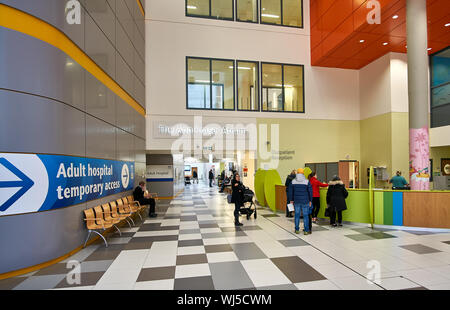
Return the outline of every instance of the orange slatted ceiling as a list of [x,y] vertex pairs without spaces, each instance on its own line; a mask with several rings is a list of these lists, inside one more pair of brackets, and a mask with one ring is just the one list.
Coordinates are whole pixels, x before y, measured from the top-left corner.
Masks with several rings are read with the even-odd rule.
[[[367,0],[310,0],[311,36],[311,62],[313,66],[331,67],[351,69],[360,69],[389,52],[406,53],[406,0],[379,0],[381,7],[381,24],[368,24],[366,18],[371,9],[367,8]],[[428,35],[430,54],[438,52],[450,45],[450,27],[445,27],[445,24],[450,23],[450,0],[427,0],[427,13],[429,22]],[[398,15],[398,19],[393,19],[393,15]],[[385,41],[389,45],[382,45]],[[360,40],[365,40],[361,44]]]

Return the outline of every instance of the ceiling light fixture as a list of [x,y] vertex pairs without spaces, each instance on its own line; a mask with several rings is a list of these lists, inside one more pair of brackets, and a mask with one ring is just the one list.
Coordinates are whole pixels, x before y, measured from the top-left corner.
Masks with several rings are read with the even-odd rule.
[[397,15],[392,16],[393,19],[398,19],[399,16]]
[[360,43],[364,43],[366,41],[362,39],[362,40],[359,41]]
[[450,23],[445,24],[445,27],[449,27],[450,25]]
[[433,49],[431,48],[426,49],[429,51]]
[[385,46],[389,44],[386,42],[383,43],[384,47]]
[[197,7],[192,5],[188,5],[187,8],[190,9],[197,9]]

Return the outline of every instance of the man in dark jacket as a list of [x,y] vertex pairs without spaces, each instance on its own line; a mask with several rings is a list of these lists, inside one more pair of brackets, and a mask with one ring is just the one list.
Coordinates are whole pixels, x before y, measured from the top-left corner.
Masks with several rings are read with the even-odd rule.
[[237,172],[231,182],[232,190],[232,197],[231,201],[234,202],[235,206],[234,214],[235,220],[235,226],[243,226],[243,224],[239,222],[240,207],[244,205],[244,192],[245,188],[243,184],[240,180],[240,176]]
[[141,206],[142,205],[149,205],[150,207],[149,213],[149,217],[156,217],[157,215],[155,212],[155,200],[149,195],[144,192],[146,192],[145,183],[146,182],[143,181],[139,182],[139,186],[136,187],[133,193],[134,200],[139,202]]
[[214,179],[214,174],[211,168],[209,171],[208,179],[209,177],[209,187],[212,187],[212,183]]
[[311,234],[311,224],[309,220],[309,215],[311,211],[312,207],[312,197],[313,199],[312,187],[311,185],[303,173],[303,168],[298,168],[296,178],[292,181],[289,187],[288,195],[290,202],[294,204],[295,210],[295,233],[298,234],[299,232],[300,212],[303,211],[304,230],[304,234],[307,235]]
[[[348,194],[344,184],[338,176],[334,176],[331,182],[329,182],[329,186],[326,199],[328,205],[330,209],[330,225],[334,227],[338,226],[342,226],[342,211],[346,210],[347,208],[345,199],[347,198]],[[338,217],[338,223],[336,226],[336,213]]]
[[[290,174],[287,177],[285,183],[286,190],[287,204],[289,204],[289,200],[288,193],[289,187],[293,179],[295,179],[296,175],[296,170],[292,170]],[[293,217],[292,212],[289,211],[287,205],[286,206],[286,217],[292,218]]]

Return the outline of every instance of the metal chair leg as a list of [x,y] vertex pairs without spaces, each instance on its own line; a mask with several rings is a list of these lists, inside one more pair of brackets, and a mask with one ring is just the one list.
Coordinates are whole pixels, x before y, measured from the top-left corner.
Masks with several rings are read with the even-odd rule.
[[108,247],[108,244],[106,240],[103,235],[98,232],[94,230],[91,231],[97,234],[102,238],[104,242],[106,247]]
[[121,236],[121,232],[118,227],[114,224],[113,226],[114,226],[119,233],[120,237]]
[[127,218],[130,219],[131,223],[132,221],[133,226],[136,226],[134,221],[131,216]]
[[130,228],[132,228],[132,227],[129,221],[128,222],[128,218],[125,218],[126,221]]
[[85,247],[88,241],[92,231],[90,229],[87,237],[83,246],[83,249]]

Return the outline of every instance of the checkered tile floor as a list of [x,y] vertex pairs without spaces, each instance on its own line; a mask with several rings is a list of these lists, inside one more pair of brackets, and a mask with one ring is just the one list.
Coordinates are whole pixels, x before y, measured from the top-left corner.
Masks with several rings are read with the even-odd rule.
[[[350,225],[333,229],[325,222],[313,226],[313,233],[307,236],[293,234],[293,219],[288,219],[282,214],[275,215],[268,209],[258,209],[258,217],[248,220],[242,216],[243,227],[235,228],[233,224],[233,205],[227,204],[225,195],[217,193],[217,189],[195,184],[187,186],[183,194],[172,201],[160,201],[157,206],[158,218],[146,218],[139,226],[132,228],[122,228],[122,237],[112,233],[108,237],[109,244],[107,248],[100,242],[95,243],[62,262],[30,274],[0,281],[0,289],[135,289],[139,290],[252,289],[302,290],[347,289],[369,290],[426,289],[450,289],[450,233],[433,233],[420,231],[374,230],[366,227]],[[71,276],[67,267],[69,261],[81,262],[81,284],[69,284]],[[379,265],[380,279],[367,280],[369,262]]]

